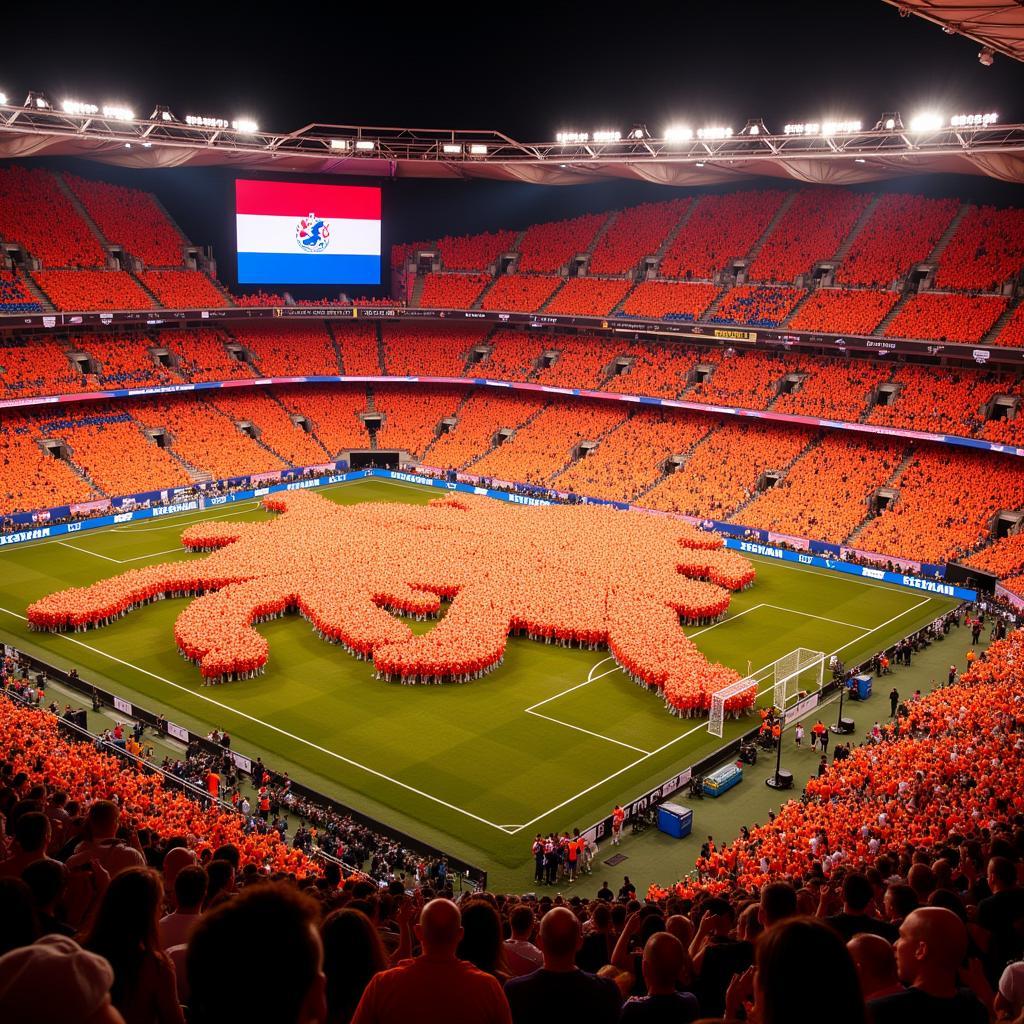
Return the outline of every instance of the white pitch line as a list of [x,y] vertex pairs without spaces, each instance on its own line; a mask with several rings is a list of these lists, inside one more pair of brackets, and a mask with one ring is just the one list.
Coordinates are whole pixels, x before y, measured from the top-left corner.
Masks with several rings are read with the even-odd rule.
[[835,624],[846,626],[867,632],[870,628],[858,624],[854,624],[819,615],[772,604],[766,604],[763,606],[782,611],[823,620]]
[[[169,524],[140,526],[135,524],[127,524],[114,528],[114,532],[144,533],[186,528],[179,523],[167,523]],[[229,517],[259,508],[261,502],[241,502],[233,510],[217,515],[198,515],[197,522],[205,522]],[[192,510],[188,513],[178,513],[182,515],[196,515],[206,510]],[[143,523],[147,520],[139,520],[138,523]]]
[[132,557],[133,558],[121,559],[115,558],[63,541],[57,541],[58,544],[79,552],[112,562],[120,564],[124,564],[139,560],[143,560],[173,553],[180,553],[187,550],[181,547]]
[[[527,828],[549,815],[561,809],[581,797],[633,768],[649,758],[662,752],[681,740],[702,729],[707,729],[708,722],[703,722],[681,734],[655,750],[618,770],[605,778],[584,789],[525,823],[518,831]],[[859,642],[869,635],[880,630],[932,600],[932,597],[925,597],[911,607],[887,620],[861,636],[829,653],[828,658]],[[757,695],[767,692],[773,687],[767,687]]]
[[[617,663],[615,667],[604,672],[596,676],[592,675],[593,669],[586,680],[567,689],[553,695],[524,709],[524,712],[530,713],[535,709],[549,702],[557,699],[598,679],[618,671],[621,669]],[[606,658],[599,662],[594,667],[595,668],[606,661],[615,659]]]
[[[824,571],[794,564],[789,562],[781,563],[786,569],[824,576],[832,579],[896,593],[901,593],[906,589],[897,584],[889,584],[869,582],[862,577],[836,570],[828,570]],[[742,552],[743,557],[754,559],[770,564],[781,565],[774,559],[749,552]]]
[[648,756],[650,752],[629,744],[579,726],[559,720],[535,711],[526,711],[532,716],[546,720],[567,728],[571,729],[640,753]]
[[765,606],[762,602],[736,614],[722,619],[709,626],[703,628],[692,633],[686,634],[688,639],[692,639],[725,624],[733,622],[737,619],[758,609]]
[[[358,769],[389,782],[417,795],[496,829],[507,832],[507,828],[432,795],[376,770],[289,732],[281,728],[189,688],[62,633],[54,633],[57,637],[88,650],[213,705],[230,714],[236,715]],[[27,622],[26,617],[1,606],[0,611]]]

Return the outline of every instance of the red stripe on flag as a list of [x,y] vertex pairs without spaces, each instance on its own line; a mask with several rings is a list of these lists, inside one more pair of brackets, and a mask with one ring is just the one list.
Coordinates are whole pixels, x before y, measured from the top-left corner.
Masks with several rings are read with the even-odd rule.
[[381,192],[380,188],[339,185],[312,185],[289,182],[236,180],[236,214],[304,217],[312,212],[324,218],[381,220]]

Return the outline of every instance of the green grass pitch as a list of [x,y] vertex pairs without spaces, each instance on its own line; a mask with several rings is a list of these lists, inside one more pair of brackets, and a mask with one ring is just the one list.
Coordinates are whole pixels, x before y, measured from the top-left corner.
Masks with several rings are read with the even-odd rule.
[[[226,728],[240,753],[262,753],[266,762],[367,813],[490,870],[492,886],[522,886],[533,833],[592,824],[616,802],[634,797],[714,750],[721,742],[707,735],[704,720],[673,718],[659,697],[633,684],[604,652],[581,651],[512,638],[502,667],[478,682],[452,686],[405,686],[373,680],[372,666],[317,638],[309,624],[295,614],[260,626],[272,649],[266,673],[256,679],[213,687],[201,687],[198,669],[177,653],[171,628],[186,599],[160,601],[99,630],[63,635],[31,632],[23,619],[26,605],[47,593],[162,560],[196,557],[180,549],[180,530],[203,517],[256,521],[271,516],[254,502],[133,524],[0,550],[0,638],[66,668],[76,664],[84,677],[196,731]],[[687,630],[707,656],[746,674],[802,646],[857,662],[936,617],[954,604],[951,600],[820,570],[752,558],[759,574],[754,587],[733,597],[729,613],[719,624]],[[376,500],[424,503],[438,494],[433,489],[375,480],[329,486],[321,492],[340,504]],[[750,726],[748,721],[726,723],[726,738]],[[415,630],[430,629],[430,623],[410,623]]]

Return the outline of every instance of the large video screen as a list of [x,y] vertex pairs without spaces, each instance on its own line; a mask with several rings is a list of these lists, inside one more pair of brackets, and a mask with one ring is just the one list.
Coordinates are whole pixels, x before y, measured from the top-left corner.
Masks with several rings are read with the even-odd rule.
[[238,284],[380,285],[381,279],[381,188],[340,185],[312,185],[278,181],[236,180],[236,228]]

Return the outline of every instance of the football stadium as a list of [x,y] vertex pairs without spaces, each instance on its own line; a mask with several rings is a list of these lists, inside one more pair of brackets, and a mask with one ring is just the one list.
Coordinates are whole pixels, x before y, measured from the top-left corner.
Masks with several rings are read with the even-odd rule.
[[[651,45],[607,68],[589,59],[598,29],[528,15],[481,58],[484,23],[445,39],[427,12],[412,12],[383,49],[294,76],[293,63],[254,56],[266,30],[224,23],[238,44],[198,81],[137,45],[143,30],[65,15],[79,42],[45,55],[12,43],[46,31],[38,11],[14,11],[0,94],[0,1020],[14,1022],[529,1022],[575,1012],[595,1021],[792,1021],[821,1007],[844,1023],[1024,1021],[1024,109],[1024,10],[1019,5],[877,0],[850,10],[703,4],[637,18]],[[413,68],[425,44],[474,54],[416,88],[391,69]],[[565,54],[559,66],[497,84],[539,38]],[[731,41],[728,69],[710,52],[674,61],[677,33]],[[148,37],[204,61],[207,42],[163,22]],[[125,63],[99,69],[86,51],[115,42]],[[358,13],[349,29],[379,33],[378,19]],[[409,128],[413,123],[485,124],[473,130]]]

